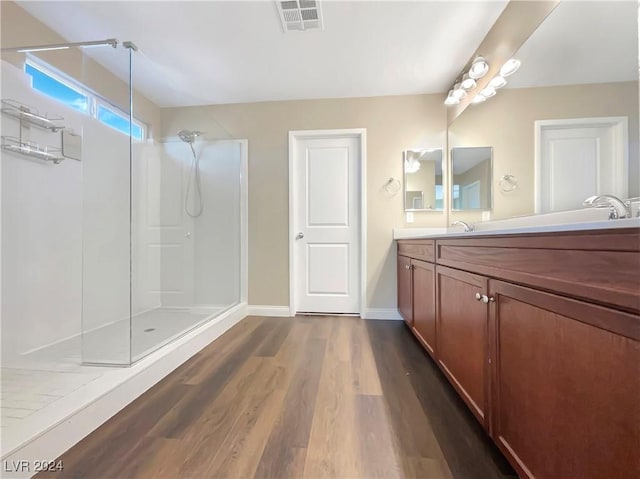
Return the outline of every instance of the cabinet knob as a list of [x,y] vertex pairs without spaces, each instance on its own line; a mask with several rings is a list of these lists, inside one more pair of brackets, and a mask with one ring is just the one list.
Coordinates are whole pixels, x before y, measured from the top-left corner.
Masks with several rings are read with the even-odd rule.
[[410,266],[409,265],[405,265],[405,269],[408,270],[410,269]]
[[482,296],[479,292],[475,294],[475,299],[479,301],[482,299]]
[[486,304],[489,302],[489,298],[488,296],[483,294],[482,296],[481,294],[481,301]]

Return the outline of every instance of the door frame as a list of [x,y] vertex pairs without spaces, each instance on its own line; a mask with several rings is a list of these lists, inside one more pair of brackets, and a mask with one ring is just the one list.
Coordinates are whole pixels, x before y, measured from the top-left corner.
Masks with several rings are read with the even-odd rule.
[[360,154],[358,167],[359,175],[357,181],[360,192],[359,198],[360,204],[359,232],[360,242],[359,278],[360,288],[359,309],[361,318],[365,318],[367,291],[367,251],[366,247],[367,227],[367,218],[366,209],[367,201],[366,180],[367,176],[366,171],[367,158],[366,143],[366,128],[357,128],[353,129],[305,130],[297,130],[289,131],[289,262],[289,315],[293,317],[296,313],[295,299],[296,291],[294,234],[298,230],[296,222],[296,213],[299,205],[295,183],[297,171],[295,158],[297,145],[300,140],[344,138],[354,138],[360,142]]
[[[534,122],[534,202],[536,215],[541,212],[542,200],[541,190],[542,184],[542,155],[543,151],[542,138],[542,131],[549,127],[577,128],[582,127],[613,127],[615,155],[614,159],[615,183],[618,190],[625,193],[621,197],[627,197],[628,187],[628,160],[629,156],[628,133],[628,117],[624,116],[616,117],[603,117],[581,118],[538,120]],[[616,195],[617,192],[610,192]]]

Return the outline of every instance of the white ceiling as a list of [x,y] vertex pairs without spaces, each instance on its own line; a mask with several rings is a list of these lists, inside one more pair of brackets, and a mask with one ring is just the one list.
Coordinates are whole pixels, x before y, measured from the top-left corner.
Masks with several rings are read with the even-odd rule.
[[509,87],[516,88],[542,86],[631,81],[638,81],[638,2],[628,1],[566,1],[559,4],[517,52],[515,56],[522,61],[521,67],[509,80]]
[[[446,92],[460,70],[469,59],[506,5],[506,0],[476,1],[467,2],[421,1],[322,1],[324,30],[283,33],[275,5],[272,1],[144,2],[95,2],[19,1],[19,5],[70,42],[114,38],[133,41],[140,49],[134,64],[135,87],[161,107],[297,99],[354,97]],[[86,50],[107,67],[124,77],[123,61],[110,49]]]

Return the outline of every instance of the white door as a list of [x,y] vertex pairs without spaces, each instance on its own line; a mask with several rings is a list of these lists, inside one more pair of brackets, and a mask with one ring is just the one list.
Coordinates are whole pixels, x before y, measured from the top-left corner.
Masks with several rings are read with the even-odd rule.
[[360,139],[351,137],[327,137],[316,139],[297,139],[293,148],[294,175],[293,196],[293,275],[294,306],[296,312],[333,313],[360,313],[360,156]]
[[468,185],[463,185],[460,190],[461,201],[462,205],[461,209],[480,209],[480,181],[476,181]]
[[610,194],[624,198],[627,194],[627,118],[588,118],[568,120],[552,120],[536,122],[536,212],[542,213],[578,209],[582,207],[582,202],[591,195]]

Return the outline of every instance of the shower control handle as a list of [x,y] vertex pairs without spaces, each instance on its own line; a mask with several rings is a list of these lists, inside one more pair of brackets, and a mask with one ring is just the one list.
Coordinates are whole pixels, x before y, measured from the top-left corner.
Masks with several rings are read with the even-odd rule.
[[304,238],[304,234],[301,232],[300,232],[296,235],[296,239],[298,240]]

